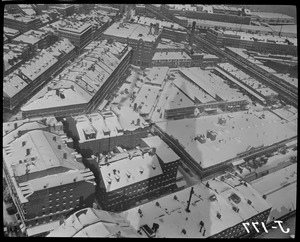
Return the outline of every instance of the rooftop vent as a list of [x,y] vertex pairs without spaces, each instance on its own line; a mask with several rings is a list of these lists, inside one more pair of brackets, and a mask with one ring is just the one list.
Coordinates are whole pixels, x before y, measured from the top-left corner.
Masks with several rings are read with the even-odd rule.
[[128,171],[126,171],[126,174],[129,179],[131,177],[131,173]]
[[153,164],[151,165],[154,170],[156,169],[156,166]]
[[145,169],[143,169],[141,166],[139,170],[142,175],[144,170]]
[[239,212],[239,208],[238,208],[235,206],[232,207],[232,208],[237,214]]
[[115,178],[118,183],[120,179],[120,176],[118,175],[116,175]]
[[218,215],[216,215],[218,219],[221,219],[221,215],[218,211],[217,214]]
[[26,145],[26,141],[23,141],[22,143],[22,147],[24,147]]
[[56,141],[56,136],[53,136],[53,141]]
[[30,155],[30,149],[28,147],[26,150],[26,155]]

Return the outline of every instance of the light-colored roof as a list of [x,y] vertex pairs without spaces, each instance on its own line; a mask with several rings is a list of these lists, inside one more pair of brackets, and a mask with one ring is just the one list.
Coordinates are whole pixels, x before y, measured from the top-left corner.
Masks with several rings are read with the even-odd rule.
[[186,29],[176,23],[167,21],[163,21],[158,19],[148,18],[150,17],[138,16],[134,16],[130,19],[133,19],[135,23],[141,24],[145,25],[150,26],[150,24],[156,24],[158,23],[160,28],[162,29],[164,27],[171,28],[175,30],[179,29],[180,30],[184,30]]
[[[207,116],[204,118],[178,120],[158,123],[156,124],[170,135],[172,135],[180,143],[196,162],[198,162],[204,168],[217,164],[234,157],[239,153],[244,152],[249,146],[256,147],[262,145],[266,146],[297,135],[297,124],[283,122],[275,115],[264,110],[265,119],[259,119],[260,114],[254,111],[247,114],[246,112],[231,113],[233,118],[228,119],[226,115]],[[215,141],[208,140],[203,144],[194,139],[197,135],[202,134],[206,135],[208,128],[216,132],[217,136]],[[219,117],[226,117],[226,122],[225,126],[217,124]],[[274,132],[274,130],[281,130],[281,132]]]
[[135,101],[134,99],[134,104],[136,103],[138,108],[140,106],[139,112],[143,114],[149,114],[154,107],[154,104],[159,94],[160,90],[160,88],[158,87],[146,84],[144,84],[140,89],[136,96]]
[[162,86],[165,79],[166,78],[169,71],[169,68],[167,67],[155,67],[151,68],[149,73],[147,73],[147,75],[145,79],[145,83],[155,85]]
[[120,236],[125,237],[141,237],[134,228],[130,225],[129,221],[127,221],[117,214],[101,210],[96,210],[92,208],[85,208],[76,212],[66,219],[62,225],[52,231],[47,237],[117,237],[117,233],[120,232]]
[[[151,228],[153,223],[157,223],[160,227],[156,233],[157,237],[164,238],[206,238],[221,232],[226,229],[234,226],[246,220],[260,212],[265,211],[271,207],[248,183],[247,187],[236,177],[231,176],[231,178],[228,178],[229,182],[240,186],[233,187],[226,181],[222,182],[219,177],[215,180],[209,180],[210,188],[208,188],[202,183],[194,186],[194,193],[191,198],[190,213],[186,212],[187,202],[189,198],[191,188],[187,188],[183,190],[163,197],[123,212],[121,214],[125,219],[129,220],[134,228],[137,229],[146,224]],[[234,193],[240,198],[240,202],[236,205],[229,197]],[[204,227],[200,233],[199,221],[203,221]],[[232,208],[234,204],[240,210],[236,213]],[[248,205],[248,199],[253,203]],[[221,216],[219,219],[217,216],[218,212]],[[216,200],[211,200],[212,196]],[[142,216],[138,212],[140,209]],[[184,228],[185,233],[181,232]],[[205,229],[205,235],[202,234]]]
[[150,148],[155,147],[157,156],[165,163],[172,162],[180,159],[181,158],[158,136],[150,136],[152,137],[143,138],[142,141],[146,143]]
[[297,180],[297,164],[292,164],[292,165],[271,173],[259,179],[254,180],[252,183],[253,188],[262,195],[266,195],[266,201],[271,204],[272,208],[268,221],[268,222],[272,222],[273,218],[278,219],[296,209]]
[[236,37],[239,36],[241,40],[252,41],[254,41],[255,38],[257,42],[261,42],[268,43],[268,42],[281,45],[288,45],[288,43],[286,41],[287,38],[294,46],[297,46],[297,38],[295,37],[287,37],[275,35],[270,35],[256,34],[248,33],[244,31],[236,31],[219,29],[216,31],[218,32],[228,36],[224,37],[227,38],[229,37],[226,37],[231,35]]
[[[121,48],[125,49],[126,45],[109,45],[106,40],[102,41],[92,42],[87,48],[85,53],[81,55],[78,59],[65,69],[53,80],[31,99],[27,102],[26,106],[22,107],[22,110],[34,110],[42,108],[50,108],[60,106],[60,107],[72,105],[88,103],[117,67],[124,57],[119,56]],[[64,98],[60,96],[56,95],[56,90],[60,90],[58,92],[63,94]],[[110,53],[111,48],[114,48],[113,52],[117,54]],[[131,51],[129,47],[127,51]]]
[[154,35],[154,27],[152,28],[152,32],[153,34],[149,34],[150,30],[150,28],[151,27],[138,24],[130,23],[115,22],[107,29],[102,33],[105,35],[119,37],[126,39],[127,38],[137,40],[141,39],[144,41],[151,42],[155,42],[161,32],[161,30],[159,30],[159,34]]
[[174,51],[163,51],[159,52],[155,52],[154,57],[153,55],[152,61],[165,60],[183,60],[188,61],[186,60],[191,60],[191,57],[184,51],[180,52]]
[[251,12],[251,15],[258,16],[262,18],[269,18],[284,19],[295,19],[292,17],[281,13],[267,12]]
[[62,32],[70,33],[75,34],[81,34],[86,31],[92,27],[92,25],[88,23],[78,22],[80,21],[75,22],[69,21],[61,21],[59,24],[59,31]]
[[13,39],[14,42],[22,42],[27,43],[33,45],[37,43],[48,36],[48,34],[44,32],[35,30],[30,30]]
[[156,155],[150,155],[148,152],[142,155],[142,151],[138,150],[129,152],[134,154],[132,154],[132,158],[126,153],[116,154],[112,159],[108,160],[109,165],[104,164],[100,166],[100,171],[104,184],[105,184],[106,192],[110,192],[139,182],[162,174],[162,169]]
[[18,76],[17,77],[16,72],[13,73],[3,78],[3,95],[8,97],[11,98],[15,95],[26,86],[27,86],[27,83]]
[[[21,176],[26,174],[26,170],[30,173],[36,172],[48,169],[52,167],[63,166],[70,168],[83,169],[84,167],[81,163],[75,162],[72,154],[74,150],[67,147],[66,146],[61,139],[57,134],[53,134],[45,131],[39,130],[33,130],[28,132],[17,138],[6,147],[5,146],[6,154],[6,160],[13,168],[15,176]],[[67,153],[67,159],[63,158],[63,153]],[[56,141],[52,140],[55,136]],[[27,150],[29,150],[29,154],[27,154]],[[58,148],[59,145],[61,149]]]

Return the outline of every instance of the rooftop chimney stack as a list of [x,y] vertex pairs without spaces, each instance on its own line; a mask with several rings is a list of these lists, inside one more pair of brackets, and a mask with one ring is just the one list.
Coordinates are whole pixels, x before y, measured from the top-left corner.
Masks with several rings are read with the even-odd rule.
[[27,156],[30,155],[30,149],[28,147],[26,150],[26,154]]
[[190,38],[190,42],[189,43],[191,47],[193,46],[194,38],[195,30],[196,22],[194,21],[193,20],[192,27]]
[[190,196],[188,201],[188,205],[186,209],[186,212],[190,213],[190,209],[189,208],[191,200],[192,194],[194,193],[193,186],[190,191]]
[[159,31],[159,23],[157,22],[155,26],[155,30],[154,35],[158,35]]

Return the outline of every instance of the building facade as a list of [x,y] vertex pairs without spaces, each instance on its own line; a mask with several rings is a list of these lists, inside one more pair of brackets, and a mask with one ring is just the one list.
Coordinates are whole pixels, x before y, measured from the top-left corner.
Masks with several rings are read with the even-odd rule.
[[267,35],[263,36],[257,35],[249,35],[244,32],[223,31],[219,30],[211,29],[207,33],[206,38],[209,42],[219,47],[224,48],[225,46],[239,48],[243,48],[248,50],[266,53],[276,54],[291,55],[295,56],[297,52],[297,45],[294,37],[290,41],[289,38],[279,38],[275,39],[271,36]]
[[[47,131],[52,129],[49,120],[41,120],[40,128],[36,129],[38,121],[27,122],[18,127],[18,131],[11,137],[4,137],[6,142],[3,151],[3,163],[4,175],[9,187],[9,191],[18,212],[17,216],[21,222],[21,229],[29,236],[34,236],[48,231],[58,226],[61,219],[76,208],[87,206],[91,206],[95,189],[94,182],[94,176],[82,163],[82,157],[72,148],[72,142],[63,134],[62,123],[54,122],[54,133]],[[32,129],[26,129],[31,125]],[[9,132],[6,136],[11,136]]]
[[[171,191],[176,188],[176,178],[180,157],[175,154],[165,143],[156,136],[155,140],[147,141],[148,138],[142,139],[145,147],[138,150],[132,150],[127,153],[120,153],[110,159],[104,158],[104,161],[99,163],[100,182],[97,186],[96,197],[97,201],[102,208],[109,211],[123,211],[134,205],[138,201],[145,199],[151,199]],[[151,148],[147,145],[148,141],[151,144]],[[162,147],[158,147],[158,145],[163,143]]]
[[83,49],[86,46],[92,41],[92,26],[93,25],[80,22],[63,21],[60,25],[58,32],[61,37],[69,39],[74,46],[79,50]]
[[74,57],[75,54],[74,47],[68,40],[64,39],[55,43],[55,44],[39,53],[32,58],[12,73],[5,77],[3,83],[4,83],[3,94],[3,107],[7,109],[12,110],[25,102],[30,98],[48,82],[55,73],[67,63],[67,61]]

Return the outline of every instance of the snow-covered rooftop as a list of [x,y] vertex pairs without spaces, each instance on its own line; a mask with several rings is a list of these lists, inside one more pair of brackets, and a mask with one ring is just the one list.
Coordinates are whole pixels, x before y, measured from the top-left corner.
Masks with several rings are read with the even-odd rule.
[[163,51],[159,52],[155,52],[154,57],[153,55],[152,61],[165,60],[183,60],[188,61],[186,60],[191,60],[191,57],[184,51],[180,52],[176,51]]
[[[29,100],[22,110],[32,110],[44,108],[51,108],[60,106],[64,106],[88,103],[109,77],[119,64],[124,56],[119,56],[119,52],[116,53],[116,48],[121,49],[119,44],[108,45],[106,40],[102,41],[92,42],[87,48],[87,52],[81,55],[78,59],[65,69],[54,79],[38,93],[34,97]],[[114,48],[115,55],[110,52],[111,48]],[[123,50],[127,46],[122,44]]]
[[138,234],[136,230],[131,226],[129,222],[124,219],[119,215],[114,213],[101,210],[97,210],[92,208],[85,208],[76,212],[66,219],[62,225],[52,231],[47,237],[111,237],[118,237],[116,236],[125,237],[143,237]]
[[165,79],[166,78],[169,71],[169,68],[167,67],[153,67],[152,69],[151,67],[149,74],[148,72],[145,81],[146,84],[161,86],[162,86]]
[[20,42],[27,43],[33,45],[34,45],[40,41],[48,36],[48,34],[44,32],[35,30],[30,30],[13,39],[13,42]]
[[102,33],[105,35],[126,38],[137,40],[141,39],[144,41],[151,42],[155,42],[161,32],[161,30],[160,29],[158,34],[154,34],[154,26],[152,29],[152,35],[150,32],[150,27],[148,26],[133,23],[115,22],[107,29]]
[[159,28],[163,29],[162,28],[164,27],[171,28],[175,30],[180,29],[178,30],[182,30],[186,29],[176,23],[167,21],[163,21],[158,19],[148,18],[150,17],[138,16],[133,16],[131,19],[135,20],[132,22],[145,25],[150,26],[150,24],[159,24]]
[[255,180],[252,183],[253,188],[262,195],[266,195],[266,201],[271,204],[272,208],[268,221],[269,222],[273,221],[274,218],[278,219],[296,209],[297,180],[297,164],[293,164],[289,166]]
[[[221,181],[220,176],[213,180],[209,180],[210,189],[202,183],[194,186],[194,193],[191,198],[190,213],[186,212],[187,202],[189,198],[191,187],[163,197],[131,209],[121,213],[122,217],[130,221],[132,226],[138,230],[142,226],[146,224],[151,228],[153,223],[156,223],[160,226],[155,236],[163,238],[206,238],[216,234],[226,229],[234,226],[246,220],[260,212],[267,210],[270,206],[249,184],[245,185],[243,181],[236,177],[226,175],[225,181]],[[200,221],[204,222],[204,227],[200,233]],[[231,198],[233,193],[238,199],[234,202]],[[233,206],[237,207],[239,211],[235,213]],[[247,202],[251,200],[251,205]],[[220,218],[216,217],[219,213]]]
[[[141,181],[146,180],[159,175],[163,174],[160,164],[156,155],[151,155],[148,153],[142,154],[142,151],[138,150],[129,152],[133,154],[124,153],[118,154],[112,159],[108,160],[106,164],[100,166],[100,170],[102,178],[106,188],[106,192],[110,192],[120,188],[122,188]],[[168,160],[170,159],[168,156]]]
[[152,137],[143,138],[142,141],[151,148],[154,147],[156,148],[156,153],[158,157],[160,157],[161,160],[166,163],[175,161],[180,159],[181,158],[158,136],[150,136]]
[[[297,124],[281,120],[280,118],[268,111],[264,111],[265,117],[264,119],[260,119],[261,114],[254,111],[249,113],[245,112],[230,113],[232,114],[228,118],[226,114],[209,116],[202,118],[177,120],[157,123],[157,125],[170,135],[172,135],[185,149],[192,157],[197,162],[204,168],[217,164],[234,157],[239,153],[244,152],[249,146],[256,147],[262,145],[266,146],[297,135]],[[194,138],[201,134],[206,135],[207,130],[209,129],[217,133],[215,142],[208,139],[203,145]],[[218,119],[223,116],[226,120],[226,124],[224,126],[218,124]],[[274,132],[274,130],[280,130],[280,132]]]
[[64,32],[75,34],[81,34],[91,28],[93,26],[89,23],[84,23],[79,21],[75,22],[64,20],[66,21],[61,21],[59,25],[59,31]]

